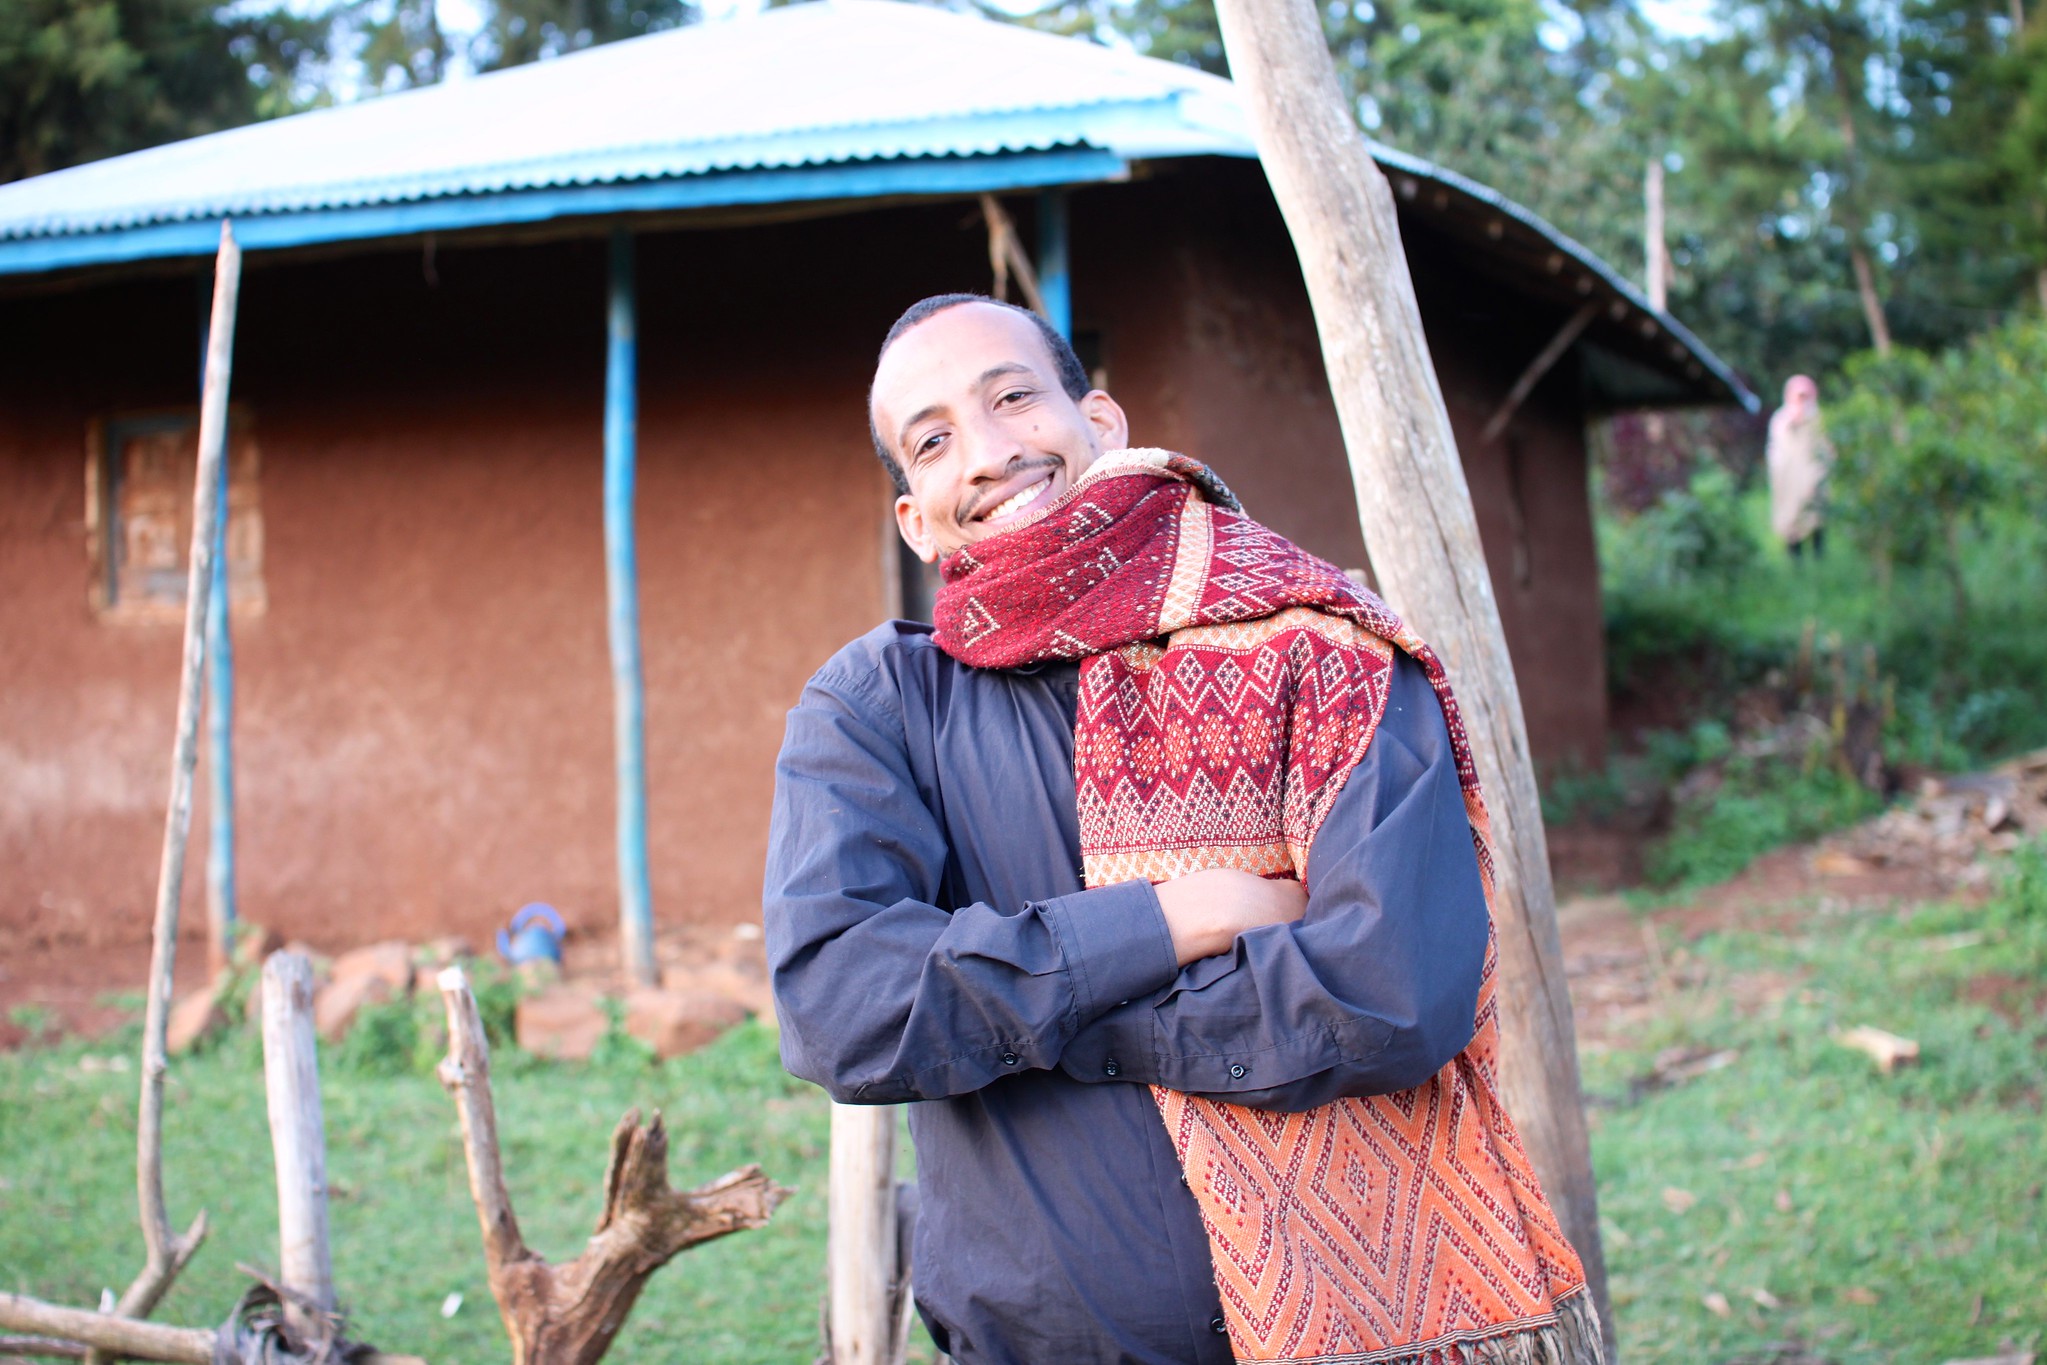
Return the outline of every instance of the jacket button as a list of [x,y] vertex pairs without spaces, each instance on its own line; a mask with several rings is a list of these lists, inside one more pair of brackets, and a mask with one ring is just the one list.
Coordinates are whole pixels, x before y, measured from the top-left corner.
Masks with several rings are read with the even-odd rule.
[[1227,1325],[1223,1317],[1217,1316],[1211,1320],[1210,1325],[1211,1332],[1217,1335],[1227,1335]]
[[1232,1064],[1229,1070],[1230,1077],[1235,1080],[1242,1080],[1247,1074],[1248,1068],[1242,1064]]
[[1111,1059],[1104,1063],[1103,1071],[1106,1076],[1113,1078],[1120,1074],[1120,1066],[1115,1060]]
[[1191,1188],[1191,1184],[1184,1171],[1179,1177],[1179,1183],[1184,1187]]
[[1020,1058],[1014,1051],[1006,1051],[1000,1056],[1000,1060],[1003,1065],[1013,1067],[1019,1064]]

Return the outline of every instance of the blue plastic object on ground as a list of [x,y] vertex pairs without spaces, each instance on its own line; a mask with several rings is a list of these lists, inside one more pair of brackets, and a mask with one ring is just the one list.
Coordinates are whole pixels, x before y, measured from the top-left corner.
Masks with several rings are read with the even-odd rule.
[[565,921],[551,905],[535,902],[522,907],[512,918],[508,931],[501,929],[497,936],[498,949],[507,961],[514,965],[543,960],[559,965],[562,959],[561,943],[566,931]]

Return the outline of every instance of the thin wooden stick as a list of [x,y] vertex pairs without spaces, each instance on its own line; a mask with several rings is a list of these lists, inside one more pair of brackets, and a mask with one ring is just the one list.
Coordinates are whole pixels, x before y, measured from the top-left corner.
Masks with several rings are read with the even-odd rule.
[[309,961],[299,953],[277,952],[264,963],[261,986],[266,1088],[278,1191],[281,1283],[293,1293],[285,1299],[285,1318],[306,1338],[317,1336],[317,1325],[293,1295],[331,1315],[336,1305],[329,1242],[323,1118],[313,1017],[314,978]]
[[1612,1327],[1572,1021],[1539,803],[1519,695],[1468,487],[1428,347],[1402,244],[1392,190],[1370,155],[1336,75],[1316,7],[1310,0],[1217,0],[1216,8],[1233,80],[1241,91],[1263,165],[1298,252],[1344,437],[1367,550],[1386,597],[1441,654],[1455,683],[1491,821],[1496,874],[1502,1096],[1570,1242],[1582,1258],[1612,1358]]
[[0,1292],[0,1326],[10,1330],[70,1340],[109,1354],[153,1361],[183,1362],[187,1365],[212,1365],[216,1334],[208,1330],[171,1327],[128,1318],[49,1304],[26,1296]]
[[180,898],[189,830],[205,661],[204,629],[221,506],[221,489],[241,254],[228,223],[223,222],[217,262],[200,422],[181,672],[170,790],[153,925],[152,953],[142,1049],[138,1127],[137,1183],[140,1220],[147,1254],[144,1267],[116,1305],[117,1315],[140,1318],[151,1312],[205,1235],[203,1211],[183,1239],[172,1231],[164,1196],[161,1157],[167,1020],[174,975]]

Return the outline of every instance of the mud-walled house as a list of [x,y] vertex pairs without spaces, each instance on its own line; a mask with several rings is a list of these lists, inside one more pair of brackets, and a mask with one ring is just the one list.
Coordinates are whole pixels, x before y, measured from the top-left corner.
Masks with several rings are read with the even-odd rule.
[[[229,534],[238,874],[242,914],[322,946],[494,928],[522,901],[547,900],[593,929],[614,924],[641,834],[620,830],[607,576],[607,486],[614,568],[636,572],[644,697],[646,868],[659,921],[731,923],[756,915],[773,756],[801,683],[840,644],[917,602],[921,578],[898,551],[865,425],[864,388],[884,328],[919,296],[992,286],[985,195],[993,195],[1041,278],[1045,307],[1132,416],[1135,439],[1212,461],[1258,517],[1342,566],[1366,567],[1346,461],[1300,273],[1229,83],[1179,66],[951,13],[875,0],[826,0],[193,139],[0,187],[0,843],[7,955],[62,941],[146,940],[174,714],[202,331],[222,219],[246,249],[233,376]],[[1583,431],[1603,409],[1752,401],[1722,365],[1593,256],[1522,209],[1450,170],[1376,148],[1393,186],[1430,343],[1466,465],[1539,761],[1595,760],[1605,739],[1601,623]],[[198,903],[209,814],[201,802],[187,904]],[[636,567],[618,553],[620,527],[637,527]]]

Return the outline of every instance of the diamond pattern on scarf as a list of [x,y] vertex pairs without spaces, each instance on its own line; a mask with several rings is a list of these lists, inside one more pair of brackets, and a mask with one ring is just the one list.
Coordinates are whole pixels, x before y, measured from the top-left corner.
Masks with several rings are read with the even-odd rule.
[[[1045,511],[947,561],[937,605],[937,644],[968,665],[1000,668],[1057,658],[1083,661],[1074,747],[1083,867],[1089,886],[1144,876],[1155,882],[1214,866],[1305,879],[1311,841],[1383,716],[1396,648],[1421,665],[1443,706],[1489,905],[1494,890],[1485,813],[1462,719],[1438,659],[1375,595],[1247,517],[1210,470],[1167,451],[1127,451],[1104,457]],[[1287,1365],[1446,1365],[1508,1358],[1566,1365],[1599,1361],[1600,1345],[1579,1260],[1564,1239],[1497,1093],[1496,946],[1489,942],[1471,1044],[1424,1085],[1401,1094],[1342,1100],[1306,1113],[1272,1113],[1154,1087],[1154,1094],[1201,1211],[1236,1359]]]

